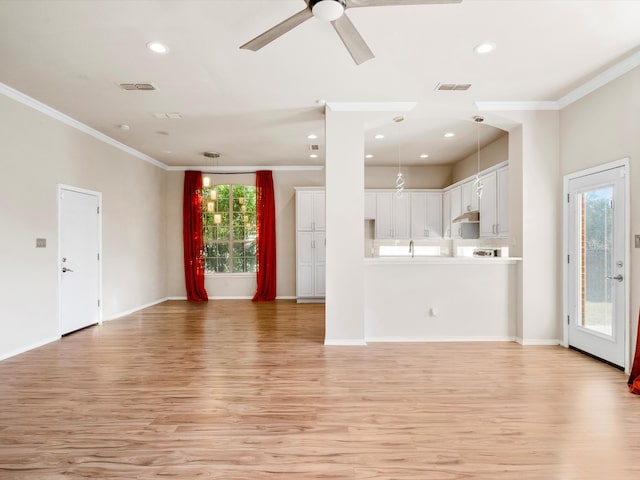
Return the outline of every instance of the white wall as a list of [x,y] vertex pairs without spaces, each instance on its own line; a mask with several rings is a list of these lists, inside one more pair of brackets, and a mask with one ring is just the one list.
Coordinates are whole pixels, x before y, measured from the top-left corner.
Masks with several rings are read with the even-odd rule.
[[631,209],[630,216],[631,224],[630,239],[631,243],[630,288],[630,316],[633,346],[636,338],[638,313],[640,306],[640,250],[633,247],[633,235],[640,233],[640,69],[637,68],[563,109],[560,115],[561,143],[561,173],[564,175],[626,157],[630,157],[630,191]]
[[[500,163],[509,160],[509,153],[508,149],[509,135],[506,133],[489,144],[480,149],[480,171]],[[478,171],[477,160],[477,151],[452,165],[451,180],[451,184],[455,183],[475,175]]]
[[[424,167],[412,166],[402,167],[403,178],[405,179],[405,188],[410,189],[439,189],[447,187],[452,183],[451,179],[452,165],[445,165],[443,166],[422,166]],[[398,171],[397,167],[371,166],[365,168],[365,188],[370,189],[395,189],[395,182]]]
[[[166,188],[164,171],[4,95],[0,95],[0,170],[2,174],[2,187],[0,191],[0,252],[2,268],[0,279],[0,359],[58,337],[57,294],[58,285],[57,184],[64,184],[101,192],[103,200],[103,318],[109,318],[131,309],[160,300],[166,296],[165,192]],[[35,249],[35,238],[47,238],[47,249]]]

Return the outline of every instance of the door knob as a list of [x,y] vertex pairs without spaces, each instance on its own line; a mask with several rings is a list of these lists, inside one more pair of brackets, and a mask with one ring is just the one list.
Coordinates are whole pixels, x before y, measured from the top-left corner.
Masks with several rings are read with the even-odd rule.
[[63,273],[69,272],[73,272],[73,270],[66,267],[63,267],[62,270]]
[[608,276],[605,278],[617,280],[618,282],[622,282],[623,280],[623,276],[620,274],[613,276]]

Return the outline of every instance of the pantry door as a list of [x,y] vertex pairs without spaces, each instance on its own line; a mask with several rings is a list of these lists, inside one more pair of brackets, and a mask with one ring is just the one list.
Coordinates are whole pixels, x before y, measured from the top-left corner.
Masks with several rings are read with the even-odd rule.
[[617,366],[625,367],[626,352],[627,302],[627,257],[625,240],[627,236],[626,165],[614,167],[569,178],[567,184],[568,216],[567,257],[568,345]]

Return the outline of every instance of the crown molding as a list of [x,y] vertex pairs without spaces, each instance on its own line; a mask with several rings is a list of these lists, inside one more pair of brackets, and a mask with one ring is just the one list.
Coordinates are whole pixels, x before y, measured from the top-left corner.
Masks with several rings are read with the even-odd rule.
[[479,111],[489,112],[490,111],[551,111],[561,109],[557,101],[516,101],[512,102],[508,101],[480,101],[475,103],[475,104]]
[[77,120],[5,84],[0,81],[0,93],[16,101],[34,109],[44,114],[69,126],[89,135],[126,153],[162,169],[167,170],[167,165],[141,152],[120,142]]
[[569,105],[627,73],[640,65],[640,50],[596,76],[559,99],[558,103],[561,109]]
[[278,171],[288,171],[292,172],[299,171],[322,171],[325,167],[321,165],[288,165],[276,166],[262,165],[260,166],[219,166],[215,167],[197,166],[168,166],[165,170],[172,171],[182,171],[193,170],[200,171],[204,173],[217,173],[221,174],[230,173],[254,173],[261,170]]

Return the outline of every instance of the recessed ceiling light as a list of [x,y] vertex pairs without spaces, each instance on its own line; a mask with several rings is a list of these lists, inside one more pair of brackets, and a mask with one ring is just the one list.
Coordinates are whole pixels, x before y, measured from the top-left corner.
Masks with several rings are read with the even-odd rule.
[[425,159],[429,157],[429,155],[427,154],[422,154],[421,153],[420,158]]
[[121,124],[117,127],[124,131],[129,131],[131,127],[129,125],[125,124]]
[[317,139],[318,137],[317,135],[312,133],[307,136],[308,139]]
[[496,48],[496,44],[491,42],[487,42],[478,45],[474,47],[474,51],[479,54],[484,54],[492,52]]
[[316,154],[310,154],[309,157],[314,159],[319,157],[318,156],[317,154]]
[[146,45],[148,49],[156,53],[163,54],[168,52],[168,47],[165,45],[161,43],[157,42],[150,42],[146,44]]
[[366,153],[365,158],[369,159],[375,157],[371,154],[367,154]]
[[445,139],[446,138],[450,138],[455,136],[455,133],[451,132],[448,132],[444,134]]
[[383,139],[386,137],[382,134],[377,134],[373,137],[376,139]]

